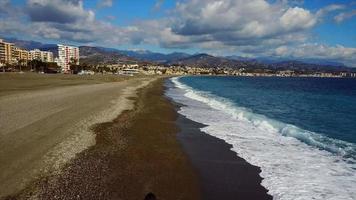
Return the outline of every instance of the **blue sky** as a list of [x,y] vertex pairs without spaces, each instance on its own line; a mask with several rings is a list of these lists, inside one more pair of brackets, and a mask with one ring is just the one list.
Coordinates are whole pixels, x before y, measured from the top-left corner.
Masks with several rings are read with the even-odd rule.
[[[174,8],[175,2],[171,0],[169,1],[162,1],[160,8],[161,9],[155,8],[157,1],[155,0],[146,0],[142,1],[138,0],[123,0],[119,1],[113,1],[112,7],[99,8],[97,13],[99,18],[103,19],[107,16],[114,16],[117,18],[112,22],[121,26],[128,25],[132,22],[136,20],[152,19],[156,19],[164,16],[166,10]],[[92,1],[87,4],[88,8],[95,8],[98,4],[98,2]]]
[[333,1],[329,0],[185,0],[0,0],[0,36],[7,37],[16,37],[20,39],[30,39],[48,43],[68,43],[78,45],[106,46],[121,49],[143,49],[167,53],[177,51],[192,53],[205,52],[215,55],[237,55],[249,57],[258,57],[263,56],[297,58],[314,58],[327,59],[342,62],[351,66],[356,66],[356,1],[346,0]]
[[[356,16],[340,23],[335,23],[333,17],[337,12],[329,15],[325,17],[324,22],[315,27],[313,31],[317,38],[316,40],[321,43],[325,43],[331,45],[335,45],[340,44],[346,46],[352,47],[356,47]],[[305,7],[313,10],[317,10],[328,5],[335,4],[343,4],[349,7],[347,10],[356,10],[356,1],[341,0],[337,1],[325,0],[313,0],[311,1],[305,1]]]

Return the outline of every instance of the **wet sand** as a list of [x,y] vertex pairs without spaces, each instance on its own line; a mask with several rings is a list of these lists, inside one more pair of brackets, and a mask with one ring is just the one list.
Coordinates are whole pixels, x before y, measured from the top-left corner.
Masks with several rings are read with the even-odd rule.
[[[176,113],[177,107],[164,96],[164,79],[159,79],[137,90],[137,95],[126,95],[125,99],[130,103],[112,104],[120,107],[120,115],[115,115],[116,112],[105,112],[104,116],[114,116],[112,120],[105,118],[92,127],[93,141],[72,155],[71,159],[58,167],[57,173],[46,173],[28,183],[26,188],[19,192],[6,197],[5,199],[143,199],[147,193],[152,192],[160,199],[208,200],[213,199],[272,199],[260,184],[259,168],[251,165],[230,150],[231,146],[223,141],[198,131],[203,126],[188,119]],[[53,128],[47,132],[52,133],[65,124],[52,125],[45,120],[40,122]],[[107,91],[98,84],[98,91],[105,90],[100,96],[110,96],[113,90]],[[90,95],[82,101],[103,101]],[[88,136],[76,140],[68,146],[78,145]],[[24,172],[29,168],[25,165],[21,165]],[[24,152],[20,147],[13,151]],[[133,80],[131,84],[136,85],[138,80]],[[67,154],[67,148],[62,154]],[[78,116],[84,114],[79,111]],[[35,139],[42,140],[42,136]],[[121,107],[128,104],[132,106]],[[48,137],[43,137],[44,142]]]
[[177,137],[183,148],[189,157],[199,176],[199,181],[202,193],[202,199],[207,200],[215,200],[219,199],[230,200],[271,200],[272,198],[264,187],[260,185],[262,179],[259,175],[261,169],[248,163],[243,159],[237,156],[235,152],[231,151],[232,146],[222,140],[209,135],[200,131],[200,128],[205,127],[203,125],[188,119],[180,114],[176,122],[180,130]]
[[177,130],[175,122],[177,115],[172,104],[163,96],[164,89],[162,79],[144,88],[140,89],[137,97],[131,99],[136,102],[133,109],[125,111],[117,118],[111,122],[98,124],[93,130],[96,135],[96,144],[80,153],[62,168],[61,173],[42,178],[35,182],[29,187],[18,194],[7,198],[9,199],[26,199],[30,198],[39,199],[143,199],[147,193],[152,192],[160,199],[173,199],[196,200],[200,199],[200,191],[196,174],[187,157],[182,150],[176,138]]

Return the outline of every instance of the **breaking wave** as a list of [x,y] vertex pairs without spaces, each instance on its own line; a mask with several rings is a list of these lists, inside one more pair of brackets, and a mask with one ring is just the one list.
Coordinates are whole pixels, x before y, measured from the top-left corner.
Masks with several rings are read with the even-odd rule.
[[203,132],[224,140],[228,143],[233,145],[232,150],[252,164],[260,167],[262,171],[260,175],[264,178],[262,185],[266,187],[271,195],[276,199],[335,199],[339,200],[346,199],[355,199],[356,195],[356,168],[355,159],[356,145],[351,143],[327,137],[321,134],[302,129],[296,126],[277,121],[258,114],[253,113],[249,109],[238,106],[231,101],[225,98],[219,97],[208,92],[200,91],[186,85],[179,81],[179,78],[171,78],[174,86],[167,91],[167,95],[175,101],[184,105],[178,112],[194,121],[207,125],[206,127],[202,128]]

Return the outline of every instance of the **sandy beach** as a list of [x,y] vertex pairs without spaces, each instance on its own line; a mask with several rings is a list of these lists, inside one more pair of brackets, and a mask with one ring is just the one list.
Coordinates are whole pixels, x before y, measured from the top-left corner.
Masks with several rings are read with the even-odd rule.
[[73,158],[78,153],[95,144],[95,136],[90,129],[92,125],[114,120],[122,111],[133,108],[133,101],[128,99],[136,96],[136,89],[146,85],[155,78],[134,78],[82,77],[55,75],[13,75],[1,75],[0,111],[0,198],[20,191],[33,181],[50,173],[57,173],[61,166]]
[[[35,179],[22,190],[7,197],[5,199],[134,199],[142,199],[147,193],[152,192],[160,199],[200,199],[200,190],[196,174],[176,138],[177,130],[175,123],[177,115],[173,105],[163,95],[164,91],[163,78],[138,90],[138,95],[125,95],[130,103],[120,101],[120,111],[126,110],[119,115],[106,112],[112,116],[116,115],[115,119],[110,121],[108,117],[101,122],[97,121],[92,130],[95,136],[93,141],[87,143],[85,147],[78,149],[77,144],[74,144],[77,155],[61,166],[57,173],[50,173]],[[136,85],[147,83],[147,78],[129,80],[124,82],[93,85],[89,86],[92,90],[99,86],[101,98],[108,98],[115,93],[121,91],[119,87],[125,88]],[[29,169],[26,167],[17,169],[17,172]],[[76,140],[82,142],[83,138]],[[19,156],[19,161],[24,160]],[[13,174],[7,176],[12,178]],[[90,99],[83,99],[84,102]],[[84,86],[74,86],[80,88]],[[98,97],[93,100],[98,101]]]
[[231,146],[220,140],[198,131],[203,125],[191,121],[177,113],[178,106],[164,95],[167,86],[164,78],[155,78],[141,77],[118,79],[99,78],[83,79],[65,77],[64,82],[56,82],[63,77],[44,80],[45,86],[36,81],[24,79],[33,84],[32,88],[27,84],[17,83],[17,77],[12,77],[13,88],[21,88],[0,92],[1,125],[0,156],[0,199],[143,199],[146,194],[152,192],[160,199],[182,199],[186,200],[211,199],[272,199],[261,185],[260,168],[251,165],[230,150]]

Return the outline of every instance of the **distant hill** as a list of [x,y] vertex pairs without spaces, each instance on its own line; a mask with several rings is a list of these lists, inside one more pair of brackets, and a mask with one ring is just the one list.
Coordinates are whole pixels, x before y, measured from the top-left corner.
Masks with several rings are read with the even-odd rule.
[[228,59],[215,57],[207,54],[199,54],[195,55],[180,59],[176,59],[172,61],[171,60],[171,64],[184,65],[202,67],[214,67],[231,66],[235,64],[237,62]]
[[262,57],[252,58],[237,56],[226,56],[226,58],[235,60],[244,61],[250,61],[259,62],[265,64],[273,64],[285,62],[301,62],[307,64],[325,65],[328,66],[335,66],[339,67],[346,66],[342,63],[338,62],[334,60],[328,59],[318,59],[314,58],[314,59],[307,58],[303,59],[291,58],[268,57]]
[[97,47],[95,47],[103,53],[115,53],[132,58],[140,61],[153,62],[164,64],[168,63],[174,60],[185,58],[191,56],[190,54],[176,52],[168,54],[158,53],[146,50],[121,50],[113,48]]
[[258,61],[254,58],[245,57],[239,56],[226,56],[225,58],[233,60],[242,61]]
[[17,46],[21,48],[23,48],[27,50],[39,49],[43,49],[42,50],[47,48],[48,49],[58,46],[55,44],[45,44],[40,42],[34,41],[21,40],[14,38],[4,38],[5,41],[13,43]]
[[190,56],[192,55],[184,53],[176,52],[168,54],[158,53],[145,50],[116,50],[117,52],[121,52],[120,53],[131,57],[142,61],[148,61],[160,63],[168,63],[174,60],[185,58]]
[[[108,49],[100,47],[95,47],[81,46],[80,49],[81,62],[83,63],[92,64],[100,64],[98,63],[104,64],[102,63],[109,64],[114,64],[122,62],[136,62],[137,60],[133,58],[131,58],[123,54],[121,54],[115,49]],[[39,49],[45,51],[49,51],[53,53],[54,57],[58,57],[58,48],[56,44],[44,44],[40,42],[32,41],[21,40],[14,38],[4,38],[4,40],[13,43],[17,46],[28,50]]]
[[348,71],[355,71],[356,69],[350,68],[343,65],[335,65],[335,63],[329,64],[322,64],[306,63],[306,62],[291,60],[293,61],[285,61],[269,64],[269,68],[271,69],[282,70],[288,70],[303,71],[307,72],[308,71],[314,71],[329,72]]
[[47,45],[49,46],[45,46],[40,48],[39,49],[43,51],[48,51],[52,52],[54,57],[58,57],[58,46],[56,45]]
[[18,47],[28,50],[39,49],[43,51],[49,51],[53,53],[54,54],[54,58],[58,56],[58,52],[57,45],[55,44],[45,44],[40,42],[34,41],[21,40],[14,38],[4,38],[5,41],[13,43]]
[[[349,68],[342,64],[334,60],[322,59],[301,59],[289,58],[269,57],[249,58],[238,56],[233,56],[219,57],[206,54],[205,53],[192,55],[185,53],[178,52],[167,54],[153,52],[145,50],[120,50],[113,48],[97,47],[81,46],[80,49],[81,63],[94,64],[105,64],[128,63],[158,63],[168,65],[179,65],[212,68],[222,68],[226,67],[231,68],[261,69],[280,70],[313,71],[335,72],[338,71],[356,71],[356,68]],[[17,46],[30,50],[35,49],[45,50],[53,52],[56,58],[58,55],[57,45],[53,44],[44,44],[40,42],[33,41],[19,40],[15,38],[4,38],[5,40],[13,43]]]
[[222,68],[226,67],[231,68],[264,68],[266,67],[262,64],[256,62],[250,61],[243,61],[231,59],[224,57],[218,57],[207,54],[199,54],[188,57],[171,61],[170,64],[181,65],[194,66],[206,68]]
[[321,65],[333,66],[340,67],[347,67],[344,64],[334,60],[328,59],[313,59],[307,58],[309,59],[299,59],[297,60],[305,63]]
[[116,51],[110,51],[103,48],[97,47],[81,46],[79,47],[80,55],[80,59],[81,63],[88,64],[95,64],[93,65],[102,64],[109,64],[128,63],[138,63],[137,59],[127,56]]

